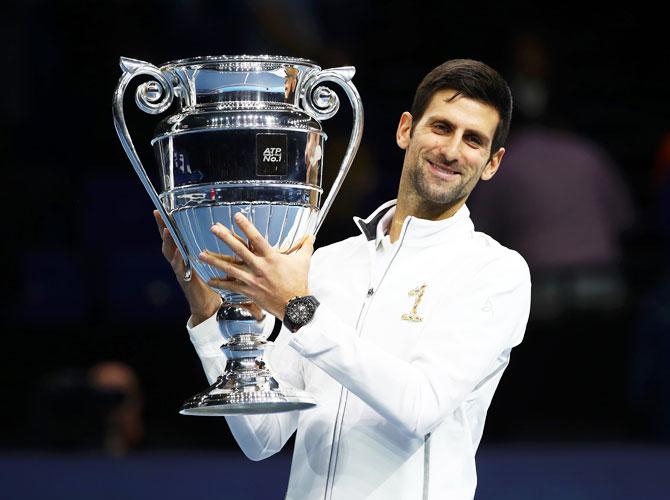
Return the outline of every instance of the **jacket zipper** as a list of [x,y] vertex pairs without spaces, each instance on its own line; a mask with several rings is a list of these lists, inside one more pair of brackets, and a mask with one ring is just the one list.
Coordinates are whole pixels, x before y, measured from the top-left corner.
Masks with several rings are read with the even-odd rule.
[[[342,424],[346,407],[349,391],[341,386],[331,447],[324,500],[332,500],[333,487],[339,447]],[[361,336],[363,326],[375,293],[378,292],[381,285],[388,271],[399,252],[411,220],[410,218],[402,234],[395,252],[389,261],[378,283],[376,290],[373,286],[374,274],[374,268],[372,273],[370,282],[363,305],[359,313],[355,326],[358,338]],[[376,259],[376,247],[374,258]]]

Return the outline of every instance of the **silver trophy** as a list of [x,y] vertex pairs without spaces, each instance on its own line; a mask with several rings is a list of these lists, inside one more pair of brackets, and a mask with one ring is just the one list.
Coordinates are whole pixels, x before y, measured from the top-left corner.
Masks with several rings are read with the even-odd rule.
[[[153,203],[161,215],[184,259],[188,280],[193,268],[205,282],[221,275],[220,271],[199,261],[197,255],[205,249],[232,256],[233,252],[209,231],[211,226],[219,222],[243,237],[232,217],[241,211],[264,235],[271,245],[286,252],[308,235],[317,233],[352,163],[362,137],[363,113],[360,97],[351,80],[355,72],[353,66],[323,70],[312,61],[296,58],[268,56],[215,56],[178,60],[159,67],[139,60],[121,58],[120,65],[123,72],[113,97],[114,124],[123,147]],[[224,374],[208,389],[185,402],[179,413],[190,415],[224,415],[270,413],[307,409],[317,404],[310,395],[281,383],[272,375],[263,359],[263,350],[271,344],[263,333],[263,328],[241,304],[250,301],[245,296],[216,288],[224,302],[217,316],[223,343],[222,348],[228,359]],[[144,77],[135,92],[135,104],[148,114],[165,113],[176,99],[175,113],[160,120],[151,143],[160,167],[160,195],[151,182],[136,151],[124,119],[123,101],[126,88],[135,77]],[[338,84],[347,96],[353,109],[353,127],[350,141],[337,176],[325,201],[321,206],[323,150],[326,137],[320,122],[334,116],[339,108],[339,97],[325,82]]]

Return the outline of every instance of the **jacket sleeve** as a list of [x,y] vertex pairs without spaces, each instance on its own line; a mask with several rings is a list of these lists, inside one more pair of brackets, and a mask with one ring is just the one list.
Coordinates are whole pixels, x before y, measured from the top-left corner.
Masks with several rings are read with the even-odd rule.
[[[240,416],[229,416],[225,417],[229,427],[234,437],[244,454],[251,460],[262,460],[281,450],[285,443],[297,428],[298,412],[286,412],[286,413]],[[227,359],[220,347],[224,342],[215,316],[212,317],[195,327],[191,327],[191,319],[187,324],[190,338],[199,357],[208,380],[211,385],[225,370]],[[265,321],[264,328],[265,333],[269,333],[274,325],[274,317],[268,315]],[[291,366],[284,366],[284,370],[291,378],[292,385],[299,381],[297,376],[291,376]],[[266,357],[273,354],[266,351]]]
[[469,394],[500,369],[507,350],[521,342],[528,317],[530,304],[530,278],[526,262],[515,252],[511,257],[492,262],[486,266],[454,297],[440,302],[416,347],[407,358],[401,359],[388,352],[381,346],[359,336],[352,326],[344,323],[333,311],[324,306],[319,307],[312,321],[293,335],[290,345],[303,356],[328,374],[385,418],[412,436],[426,436],[460,406]]

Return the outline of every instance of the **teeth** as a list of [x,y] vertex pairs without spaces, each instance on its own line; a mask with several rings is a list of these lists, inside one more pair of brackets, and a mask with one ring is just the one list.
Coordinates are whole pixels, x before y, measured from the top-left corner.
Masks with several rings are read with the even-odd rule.
[[429,161],[429,163],[440,170],[441,170],[450,174],[456,174],[459,173],[447,167],[434,163]]

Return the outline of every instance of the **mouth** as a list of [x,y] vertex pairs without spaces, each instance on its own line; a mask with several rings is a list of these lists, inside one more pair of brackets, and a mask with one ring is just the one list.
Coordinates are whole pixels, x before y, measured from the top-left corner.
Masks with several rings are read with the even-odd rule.
[[426,160],[429,165],[430,169],[437,175],[448,180],[454,179],[462,174],[458,171],[453,168],[443,164],[435,163],[429,160]]

